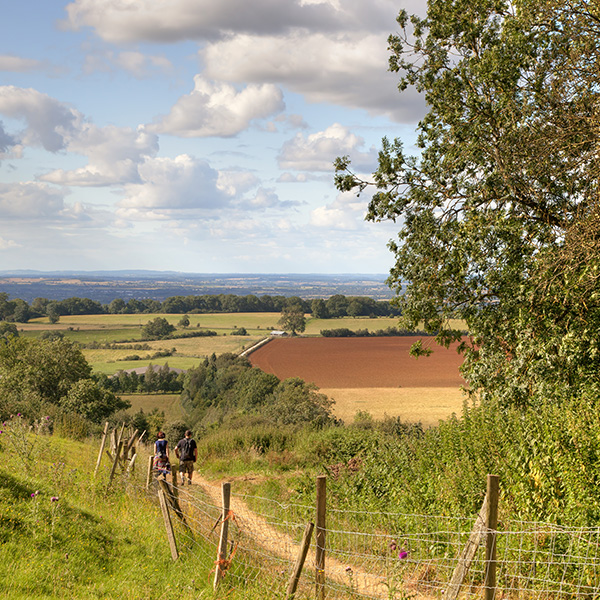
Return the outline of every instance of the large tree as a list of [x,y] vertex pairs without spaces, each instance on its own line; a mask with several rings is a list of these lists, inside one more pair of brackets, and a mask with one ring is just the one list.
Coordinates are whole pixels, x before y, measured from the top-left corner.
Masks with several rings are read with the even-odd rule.
[[[600,347],[598,335],[600,288],[595,274],[600,267],[597,239],[599,178],[600,10],[594,0],[429,0],[426,18],[410,17],[403,10],[398,17],[399,33],[390,37],[390,68],[400,74],[400,92],[412,86],[422,93],[428,110],[418,127],[418,158],[406,155],[401,140],[383,140],[377,169],[371,182],[352,172],[347,157],[336,160],[337,184],[341,190],[377,188],[369,207],[368,218],[375,221],[390,219],[400,222],[399,238],[389,244],[397,259],[388,281],[399,295],[405,321],[414,328],[421,322],[445,344],[462,337],[451,319],[464,319],[472,336],[466,351],[465,373],[472,388],[484,398],[499,397],[505,401],[524,404],[542,397],[561,397],[598,382]],[[588,235],[576,237],[581,229]]]
[[304,332],[306,325],[306,320],[303,308],[298,305],[292,305],[283,308],[281,314],[278,324],[283,329],[290,332],[293,335]]

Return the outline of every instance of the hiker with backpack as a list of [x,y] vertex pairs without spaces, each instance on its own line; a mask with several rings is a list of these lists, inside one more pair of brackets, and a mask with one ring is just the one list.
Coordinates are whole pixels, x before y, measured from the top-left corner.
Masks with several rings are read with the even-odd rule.
[[188,483],[192,485],[192,476],[194,468],[194,464],[197,459],[197,446],[195,441],[192,437],[192,431],[188,429],[185,433],[185,437],[179,441],[175,449],[175,455],[180,459],[179,469],[182,480],[182,485],[185,485],[185,475],[188,474]]
[[169,453],[168,442],[165,438],[165,432],[159,431],[157,435],[157,439],[154,445],[154,454],[153,469],[156,475],[156,476],[169,474],[171,467],[169,457]]

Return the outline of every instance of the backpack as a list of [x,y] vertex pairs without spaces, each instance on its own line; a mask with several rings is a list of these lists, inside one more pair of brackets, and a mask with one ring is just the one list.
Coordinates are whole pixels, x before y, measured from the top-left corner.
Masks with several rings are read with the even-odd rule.
[[193,460],[194,458],[192,447],[192,438],[185,438],[181,440],[180,444],[178,444],[180,456],[179,457],[181,461]]

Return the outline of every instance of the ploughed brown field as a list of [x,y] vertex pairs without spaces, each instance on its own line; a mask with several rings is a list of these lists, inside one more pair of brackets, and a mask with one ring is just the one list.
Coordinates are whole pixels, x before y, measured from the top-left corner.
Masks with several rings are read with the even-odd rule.
[[[251,354],[249,358],[253,365],[280,378],[299,377],[322,388],[362,388],[425,387],[456,388],[465,383],[458,371],[463,358],[456,352],[456,346],[447,349],[437,346],[432,338],[406,337],[339,338],[285,338],[272,340]],[[411,345],[420,338],[425,346],[431,346],[434,351],[431,356],[417,359],[408,355]]]
[[290,377],[298,377],[316,384],[324,394],[335,400],[334,413],[346,422],[351,422],[358,411],[366,411],[376,419],[397,416],[408,422],[420,422],[425,426],[432,426],[454,413],[460,413],[465,397],[459,386],[465,383],[458,370],[463,358],[456,352],[456,346],[446,349],[438,347],[431,338],[422,338],[423,345],[434,350],[432,356],[415,359],[409,355],[409,348],[419,337],[380,337],[376,338],[286,338],[273,340],[250,355],[252,364],[283,379]]

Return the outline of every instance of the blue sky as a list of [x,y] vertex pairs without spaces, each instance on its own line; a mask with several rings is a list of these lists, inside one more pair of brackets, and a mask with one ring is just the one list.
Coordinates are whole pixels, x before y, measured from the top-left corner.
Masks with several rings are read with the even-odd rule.
[[4,7],[0,39],[0,269],[56,270],[149,269],[212,273],[386,273],[393,263],[386,242],[396,234],[397,225],[364,222],[369,195],[340,194],[334,188],[332,163],[336,156],[349,154],[362,174],[373,172],[381,137],[402,137],[409,145],[424,104],[414,93],[398,94],[397,75],[387,72],[387,35],[396,31],[396,15],[403,6],[411,12],[421,11],[425,0],[72,0],[23,0]]

